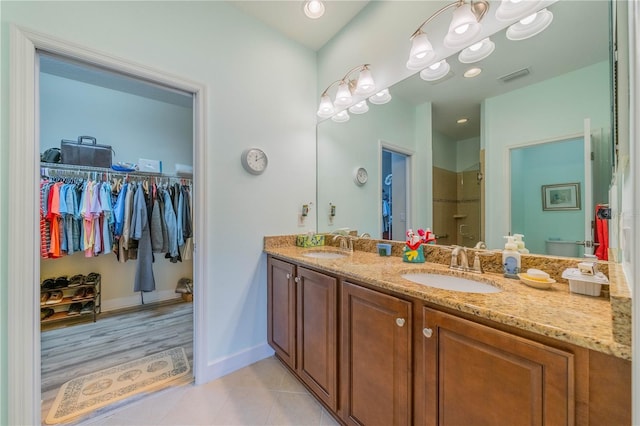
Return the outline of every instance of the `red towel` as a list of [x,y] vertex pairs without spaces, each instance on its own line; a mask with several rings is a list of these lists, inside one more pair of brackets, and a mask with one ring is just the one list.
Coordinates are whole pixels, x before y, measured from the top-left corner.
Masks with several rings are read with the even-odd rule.
[[598,211],[602,208],[607,208],[607,206],[602,205],[598,204],[596,206],[594,237],[594,243],[600,243],[596,246],[595,253],[596,257],[600,260],[608,260],[609,237],[608,234],[608,224],[606,219],[600,219],[598,216]]

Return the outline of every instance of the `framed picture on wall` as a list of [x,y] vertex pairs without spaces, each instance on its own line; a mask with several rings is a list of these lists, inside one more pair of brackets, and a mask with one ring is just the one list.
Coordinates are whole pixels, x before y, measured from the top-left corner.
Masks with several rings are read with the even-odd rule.
[[580,197],[580,183],[566,183],[564,184],[542,185],[542,203],[544,211],[565,210],[578,210],[581,208]]

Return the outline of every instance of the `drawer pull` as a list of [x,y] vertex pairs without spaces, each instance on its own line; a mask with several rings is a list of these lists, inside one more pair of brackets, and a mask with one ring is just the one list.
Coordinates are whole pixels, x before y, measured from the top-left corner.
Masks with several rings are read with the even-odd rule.
[[423,335],[428,338],[431,338],[433,333],[433,330],[430,328],[424,328],[423,331]]
[[291,274],[287,273],[286,276],[286,277],[288,281],[291,277]]
[[296,283],[300,283],[300,277],[295,277],[295,281]]
[[396,324],[400,327],[403,327],[405,323],[405,319],[401,318],[397,318],[396,320]]

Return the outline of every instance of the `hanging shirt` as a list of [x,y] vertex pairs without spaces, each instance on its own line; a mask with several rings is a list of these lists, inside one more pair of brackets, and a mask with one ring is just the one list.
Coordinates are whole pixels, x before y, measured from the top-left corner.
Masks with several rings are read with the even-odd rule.
[[153,256],[149,228],[148,215],[144,191],[140,183],[136,189],[133,204],[133,212],[131,220],[130,238],[138,240],[138,252],[134,285],[134,291],[142,291],[147,292],[155,290],[155,282],[152,265],[153,261]]
[[163,198],[164,196],[164,213],[165,221],[167,226],[168,240],[168,254],[171,259],[175,262],[173,259],[178,257],[177,231],[176,220],[176,216],[173,207],[172,201],[170,195],[168,191],[164,191]]

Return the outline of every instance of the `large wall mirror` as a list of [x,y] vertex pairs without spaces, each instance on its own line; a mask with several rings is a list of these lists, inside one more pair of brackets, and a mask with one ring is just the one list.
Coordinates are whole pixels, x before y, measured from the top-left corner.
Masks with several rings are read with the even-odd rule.
[[[504,29],[490,36],[496,48],[488,58],[473,64],[460,63],[457,54],[446,59],[452,69],[443,79],[426,82],[417,74],[390,87],[392,100],[384,105],[370,105],[367,114],[352,114],[348,122],[338,123],[328,120],[318,123],[317,148],[317,194],[318,232],[330,232],[346,227],[369,233],[372,237],[404,240],[406,228],[430,227],[439,238],[438,244],[473,246],[483,240],[489,248],[502,248],[504,234],[522,233],[532,253],[549,254],[547,241],[584,241],[597,204],[606,204],[613,165],[611,128],[612,118],[609,1],[558,1],[548,7],[555,17],[545,31],[529,39],[517,41],[507,39]],[[581,203],[572,209],[544,209],[544,187],[575,183],[579,185],[569,187]],[[367,169],[369,180],[363,185],[354,181],[354,171],[362,167]],[[585,143],[591,143],[595,158],[585,167]],[[475,78],[464,78],[464,72],[475,65],[483,71]],[[582,223],[571,232],[566,223]],[[585,249],[578,245],[576,255],[581,256]],[[457,124],[464,117],[467,123]]]

